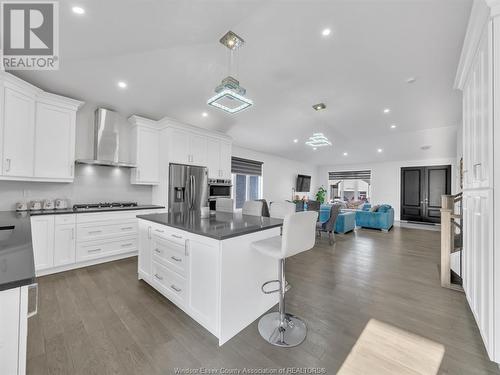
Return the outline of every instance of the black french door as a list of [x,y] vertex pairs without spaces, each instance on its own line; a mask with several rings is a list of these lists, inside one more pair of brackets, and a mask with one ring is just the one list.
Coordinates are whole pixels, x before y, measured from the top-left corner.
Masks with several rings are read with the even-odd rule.
[[440,223],[441,196],[447,194],[451,194],[451,165],[443,166],[419,167],[407,167],[401,168],[401,220],[421,222]]

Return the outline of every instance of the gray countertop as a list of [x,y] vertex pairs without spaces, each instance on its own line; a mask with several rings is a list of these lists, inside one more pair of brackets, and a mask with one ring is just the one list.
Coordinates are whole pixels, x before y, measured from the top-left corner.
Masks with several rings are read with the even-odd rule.
[[75,210],[72,208],[64,209],[42,210],[33,211],[29,211],[30,216],[48,215],[69,214],[81,214],[85,213],[106,212],[127,211],[134,210],[157,209],[161,209],[165,208],[164,206],[152,205],[139,205],[134,207],[120,207],[102,208],[79,210]]
[[0,290],[4,290],[31,284],[35,282],[35,273],[31,234],[30,216],[26,212],[18,213],[11,211],[0,211]]
[[138,218],[189,232],[195,234],[220,240],[222,240],[282,226],[283,221],[279,219],[275,219],[264,217],[244,215],[240,213],[226,213],[218,212],[209,218],[201,219],[199,212],[189,212],[187,213],[171,213],[159,214],[137,215]]

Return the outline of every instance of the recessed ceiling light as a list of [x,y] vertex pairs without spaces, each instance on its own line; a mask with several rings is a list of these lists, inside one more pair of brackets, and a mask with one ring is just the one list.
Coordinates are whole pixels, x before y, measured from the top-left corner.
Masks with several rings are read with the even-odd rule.
[[349,153],[345,152],[344,151],[343,156],[348,156],[348,154]]
[[382,153],[383,151],[384,150],[380,148],[378,149],[377,150],[378,153]]
[[324,30],[323,28],[322,35],[325,36],[329,36],[331,33],[331,29],[329,28],[325,28]]
[[298,143],[298,139],[294,139],[293,141],[294,143]]
[[387,114],[391,112],[392,111],[388,108],[385,108],[383,111],[384,114]]
[[393,129],[394,129],[398,126],[395,124],[391,124],[390,128]]
[[120,81],[117,83],[118,87],[119,87],[123,89],[127,87],[127,83],[123,81]]
[[203,112],[202,115],[203,117],[207,117],[208,115],[208,113],[207,112]]
[[416,82],[417,78],[416,80],[416,77],[410,77],[405,81],[409,84]]
[[313,151],[316,151],[318,149],[315,147],[313,147]]
[[74,13],[80,15],[81,15],[85,14],[85,9],[81,7],[77,6],[76,6],[72,7],[73,14]]
[[317,104],[316,104],[312,106],[314,110],[318,111],[322,110],[326,108],[326,104],[324,103],[319,103]]

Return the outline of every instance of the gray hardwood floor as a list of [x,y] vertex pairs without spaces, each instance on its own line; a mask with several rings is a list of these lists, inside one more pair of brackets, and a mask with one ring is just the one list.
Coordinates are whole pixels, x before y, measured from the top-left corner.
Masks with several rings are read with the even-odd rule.
[[244,368],[321,367],[333,374],[339,369],[369,320],[373,318],[442,344],[446,350],[440,370],[441,374],[499,374],[497,367],[488,360],[477,328],[463,294],[440,287],[438,270],[440,232],[395,227],[390,233],[367,230],[336,236],[336,244],[330,247],[326,238],[318,241],[314,249],[287,260],[287,277],[293,288],[287,294],[287,310],[302,317],[308,324],[309,331],[305,342],[299,347],[288,349],[273,347],[260,338],[255,322],[219,349],[215,338],[161,295],[136,277],[137,258],[133,258],[40,278],[39,313],[29,321],[28,354],[28,374],[171,374],[177,368]]

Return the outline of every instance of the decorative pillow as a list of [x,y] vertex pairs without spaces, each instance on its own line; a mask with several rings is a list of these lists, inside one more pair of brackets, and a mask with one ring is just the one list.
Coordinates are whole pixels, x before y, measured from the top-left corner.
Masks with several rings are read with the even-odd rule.
[[391,209],[393,208],[391,206],[387,204],[384,204],[379,207],[378,212],[387,212]]
[[370,208],[370,212],[378,212],[378,211],[381,206],[379,205],[375,205]]

